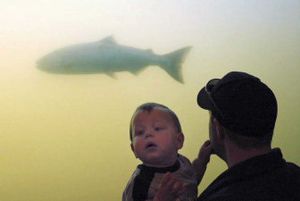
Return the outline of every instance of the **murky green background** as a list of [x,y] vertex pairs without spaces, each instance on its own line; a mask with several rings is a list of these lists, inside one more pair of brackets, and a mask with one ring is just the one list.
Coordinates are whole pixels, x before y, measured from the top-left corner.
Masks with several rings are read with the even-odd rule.
[[[179,115],[185,134],[185,146],[180,152],[192,159],[197,155],[198,149],[207,137],[208,112],[198,108],[196,104],[196,93],[210,78],[219,77],[232,70],[246,71],[258,76],[274,90],[279,102],[279,115],[273,143],[274,147],[281,147],[286,159],[300,165],[300,129],[299,125],[300,99],[299,69],[300,59],[300,1],[286,0],[248,0],[189,1],[177,0],[148,1],[134,0],[98,0],[81,1],[77,0],[27,1],[0,1],[0,103],[1,107],[0,120],[0,201],[76,201],[119,200],[129,177],[138,163],[131,152],[129,144],[128,125],[132,112],[139,104],[150,101],[162,103],[173,109]],[[85,75],[53,75],[36,70],[35,65],[36,60],[54,49],[68,45],[99,40],[112,34],[116,41],[121,44],[143,49],[151,49],[157,54],[165,54],[185,46],[194,46],[183,65],[184,84],[177,83],[158,66],[149,66],[137,76],[126,72],[116,73],[115,79],[103,74]],[[200,191],[208,185],[226,166],[219,158],[213,157],[203,182],[200,187]]]

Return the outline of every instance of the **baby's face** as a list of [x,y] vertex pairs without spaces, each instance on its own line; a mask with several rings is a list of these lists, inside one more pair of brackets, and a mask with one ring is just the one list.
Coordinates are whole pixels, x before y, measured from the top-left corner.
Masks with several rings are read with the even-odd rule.
[[182,147],[183,143],[183,134],[177,131],[173,121],[169,114],[165,111],[158,109],[154,109],[150,112],[144,111],[137,113],[134,119],[133,124],[133,138],[131,146],[134,153],[145,165],[157,167],[165,167],[170,166],[174,164],[177,158],[177,151]]

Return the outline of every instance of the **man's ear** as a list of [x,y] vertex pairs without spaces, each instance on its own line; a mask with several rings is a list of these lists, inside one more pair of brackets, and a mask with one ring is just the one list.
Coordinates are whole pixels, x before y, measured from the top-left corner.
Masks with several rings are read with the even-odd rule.
[[178,150],[182,148],[183,147],[184,139],[184,134],[180,132],[177,134],[177,140],[176,138],[177,142],[177,148]]
[[219,142],[220,140],[223,141],[224,139],[224,135],[223,128],[219,121],[215,118],[213,118],[213,122],[215,126],[216,131],[216,135]]

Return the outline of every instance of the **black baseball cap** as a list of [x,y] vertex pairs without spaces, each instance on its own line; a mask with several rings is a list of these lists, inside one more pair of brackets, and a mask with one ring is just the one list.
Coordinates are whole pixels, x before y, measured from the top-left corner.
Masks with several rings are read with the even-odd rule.
[[277,114],[277,103],[276,98],[271,89],[258,78],[245,72],[238,72],[234,71],[228,73],[222,79],[217,78],[210,80],[199,92],[197,98],[198,105],[203,109],[210,110],[215,118],[226,128],[240,135],[251,137],[262,137],[268,134],[274,130]]

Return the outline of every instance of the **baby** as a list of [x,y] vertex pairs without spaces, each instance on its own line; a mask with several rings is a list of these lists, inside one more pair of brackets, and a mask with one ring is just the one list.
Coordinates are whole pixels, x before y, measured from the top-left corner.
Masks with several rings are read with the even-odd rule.
[[[159,200],[156,196],[161,187],[161,182],[168,183],[168,178],[169,174],[172,174],[172,187],[173,192],[167,191],[168,193],[163,192],[162,195],[166,194],[175,195],[176,200],[185,201],[197,200],[197,177],[189,160],[185,157],[177,153],[183,147],[184,137],[180,123],[175,113],[167,107],[163,105],[155,103],[145,103],[137,108],[132,117],[130,124],[130,132],[131,148],[136,157],[143,162],[137,167],[124,190],[122,200],[125,201],[152,201]],[[177,178],[180,182],[176,183]]]

